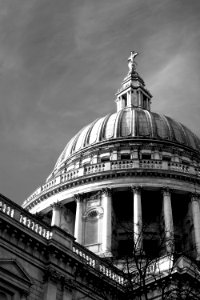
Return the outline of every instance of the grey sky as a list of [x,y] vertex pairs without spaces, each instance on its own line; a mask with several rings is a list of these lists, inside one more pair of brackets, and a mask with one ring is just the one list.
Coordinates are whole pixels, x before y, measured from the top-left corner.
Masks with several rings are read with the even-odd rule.
[[15,201],[20,203],[40,185],[44,182],[52,169],[60,153],[68,141],[80,128],[97,118],[115,110],[114,95],[127,71],[127,60],[130,50],[135,50],[141,53],[137,58],[139,72],[153,96],[152,110],[166,114],[182,122],[200,136],[200,103],[199,99],[200,91],[200,0],[75,0],[71,1],[61,0],[0,0],[0,100],[1,104],[0,117],[0,140],[1,144],[0,161],[0,192]]

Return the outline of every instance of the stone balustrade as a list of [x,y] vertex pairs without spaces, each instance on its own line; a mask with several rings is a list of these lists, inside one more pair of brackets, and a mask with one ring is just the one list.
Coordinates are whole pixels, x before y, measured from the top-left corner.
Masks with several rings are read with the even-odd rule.
[[140,160],[139,166],[140,168],[149,169],[162,169],[162,161],[158,160],[142,160],[141,162]]
[[14,217],[15,210],[13,209],[15,208],[13,208],[6,203],[2,201],[0,201],[0,211],[1,211],[6,214],[12,218]]
[[125,281],[125,279],[121,272],[117,268],[111,267],[109,265],[96,255],[89,251],[78,243],[74,242],[73,247],[73,252],[75,253],[85,261],[85,263],[98,271],[103,274],[107,277],[121,285],[123,285]]
[[111,169],[114,170],[121,169],[125,169],[136,168],[137,166],[137,165],[136,161],[132,160],[123,160],[119,161],[112,161],[111,164]]
[[19,222],[21,223],[32,230],[37,233],[41,236],[47,239],[50,239],[52,235],[50,230],[49,230],[43,226],[42,226],[36,221],[31,218],[28,217],[22,214],[20,214],[20,217]]
[[180,172],[184,172],[188,173],[189,171],[189,167],[190,166],[179,163],[173,162],[169,162],[168,165],[170,170],[178,171]]
[[44,191],[49,189],[60,183],[60,176],[59,176],[54,179],[48,182],[41,187],[41,190]]
[[74,170],[66,173],[62,175],[61,176],[61,182],[65,182],[76,178],[80,176],[79,171],[79,169],[75,170]]
[[188,165],[184,164],[175,162],[168,162],[160,160],[141,160],[133,159],[129,160],[110,161],[108,162],[95,164],[79,168],[72,171],[67,172],[64,174],[60,175],[53,180],[39,188],[24,202],[24,206],[37,198],[46,192],[57,186],[61,185],[59,184],[70,182],[71,180],[92,174],[108,171],[118,170],[137,169],[141,169],[165,170],[169,171],[185,173],[198,176],[200,177],[200,169],[191,164],[192,165]]
[[95,173],[101,172],[105,171],[105,163],[101,163],[99,164],[98,164],[87,166],[84,168],[84,175]]
[[10,202],[7,198],[2,197],[0,200],[0,211],[12,218],[14,219],[39,235],[46,239],[50,239],[52,235],[50,227],[46,226],[46,227],[32,215],[30,213],[26,212],[19,206]]

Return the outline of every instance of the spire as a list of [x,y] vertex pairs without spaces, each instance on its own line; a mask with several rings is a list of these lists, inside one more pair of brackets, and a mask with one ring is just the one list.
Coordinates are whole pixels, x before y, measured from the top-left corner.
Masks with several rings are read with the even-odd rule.
[[143,80],[137,72],[136,70],[137,64],[135,60],[135,59],[139,54],[138,52],[132,51],[128,59],[128,66],[129,70],[127,75],[122,82],[121,87],[117,92],[116,94],[117,98],[116,101],[117,107],[117,111],[121,111],[120,110],[126,107],[137,107],[143,109],[149,110],[150,112],[150,107],[152,95],[150,93],[145,87],[145,84]]

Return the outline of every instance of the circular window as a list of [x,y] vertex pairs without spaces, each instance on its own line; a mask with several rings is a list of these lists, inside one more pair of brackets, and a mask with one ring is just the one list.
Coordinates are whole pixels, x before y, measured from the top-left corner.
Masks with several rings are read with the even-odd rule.
[[98,215],[98,211],[94,210],[93,210],[89,212],[88,215],[89,218],[96,218]]

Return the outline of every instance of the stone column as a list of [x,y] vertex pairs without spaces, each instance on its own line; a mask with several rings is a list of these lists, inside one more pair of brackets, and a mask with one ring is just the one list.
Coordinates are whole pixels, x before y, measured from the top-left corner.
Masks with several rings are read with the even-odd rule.
[[137,250],[141,250],[142,248],[142,225],[143,227],[142,220],[142,212],[141,193],[141,187],[137,186],[136,187],[132,186],[133,196],[133,231],[134,247],[134,251]]
[[112,202],[111,189],[110,189],[107,188],[102,190],[102,201],[103,213],[102,232],[102,250],[103,254],[107,256],[111,256],[111,251],[112,231]]
[[63,206],[61,210],[60,224],[60,228],[65,231],[71,234],[72,236],[74,233],[74,216],[72,212],[67,208]]
[[62,206],[59,202],[56,202],[51,205],[52,209],[52,217],[51,226],[55,226],[60,227],[61,216],[61,212]]
[[192,219],[193,217],[194,233],[195,241],[197,260],[200,260],[200,216],[199,199],[199,195],[197,194],[192,194],[191,199]]
[[75,195],[76,207],[75,225],[74,234],[75,238],[78,243],[82,244],[83,238],[82,239],[83,233],[83,219],[82,221],[83,215],[83,206],[82,195],[78,194]]
[[141,91],[138,91],[138,107],[142,107],[142,96]]
[[168,187],[164,187],[162,190],[163,194],[163,209],[164,221],[165,237],[165,241],[166,249],[167,253],[172,253],[174,250],[174,232],[173,219],[171,201],[171,195],[170,191]]

